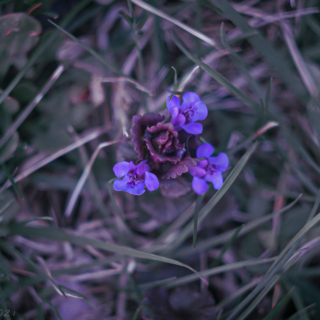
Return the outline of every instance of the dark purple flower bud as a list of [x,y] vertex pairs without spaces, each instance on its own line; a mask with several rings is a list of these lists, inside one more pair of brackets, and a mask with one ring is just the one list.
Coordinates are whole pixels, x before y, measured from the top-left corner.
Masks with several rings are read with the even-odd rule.
[[124,161],[117,163],[113,168],[115,175],[119,178],[123,177],[123,179],[114,181],[113,187],[117,191],[125,191],[134,195],[142,195],[145,191],[144,187],[146,187],[149,191],[153,191],[159,188],[159,182],[157,176],[150,172],[150,168],[146,160],[137,165],[134,165],[133,161],[128,162]]
[[138,154],[138,160],[149,159],[156,163],[161,163],[170,162],[175,164],[179,162],[186,151],[185,144],[180,144],[178,138],[178,134],[174,129],[171,123],[165,123],[160,122],[165,118],[159,114],[146,114],[143,116],[133,116],[133,125],[131,132],[133,135],[133,142],[135,146],[135,150]]
[[139,115],[135,115],[132,120],[133,124],[131,131],[131,132],[133,136],[132,140],[134,144],[134,149],[135,151],[138,155],[138,160],[143,160],[147,158],[147,155],[148,151],[146,147],[145,141],[143,140],[143,136],[145,135],[147,127],[151,127],[164,120],[165,117],[159,114],[156,114],[152,113],[150,114],[144,114],[143,116]]
[[184,129],[187,133],[192,134],[201,134],[203,130],[203,125],[195,121],[203,120],[207,117],[208,111],[206,105],[202,103],[199,97],[196,93],[192,92],[188,92],[183,95],[183,102],[180,106],[180,99],[174,95],[170,101],[170,96],[168,96],[167,101],[167,107],[172,117],[171,122],[173,125],[175,130],[180,131],[178,130]]
[[216,157],[209,157],[213,154],[214,150],[213,145],[207,143],[200,145],[197,149],[197,158],[203,157],[206,159],[198,162],[197,166],[193,167],[189,167],[189,173],[194,177],[192,183],[193,190],[198,194],[203,194],[208,188],[207,182],[213,183],[214,189],[219,190],[223,183],[222,173],[228,168],[229,162],[227,155],[225,153],[221,153]]

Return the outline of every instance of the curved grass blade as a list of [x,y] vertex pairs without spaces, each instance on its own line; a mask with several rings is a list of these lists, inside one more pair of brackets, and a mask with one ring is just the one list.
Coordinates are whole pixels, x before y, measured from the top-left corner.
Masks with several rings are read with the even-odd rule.
[[24,237],[28,237],[43,238],[52,240],[56,241],[69,242],[77,245],[84,246],[88,245],[93,247],[102,249],[107,251],[138,258],[162,262],[177,265],[188,269],[198,275],[196,276],[201,278],[198,272],[189,266],[176,260],[153,254],[148,253],[127,247],[108,242],[67,233],[61,230],[53,228],[41,228],[22,226],[18,226],[16,225],[11,227],[10,231],[11,235],[19,235]]
[[80,178],[73,192],[66,209],[65,214],[68,218],[70,216],[72,212],[76,202],[83,187],[91,171],[91,169],[96,158],[100,150],[113,144],[119,142],[119,140],[116,140],[108,142],[100,143],[97,148],[96,148],[89,161],[86,165]]

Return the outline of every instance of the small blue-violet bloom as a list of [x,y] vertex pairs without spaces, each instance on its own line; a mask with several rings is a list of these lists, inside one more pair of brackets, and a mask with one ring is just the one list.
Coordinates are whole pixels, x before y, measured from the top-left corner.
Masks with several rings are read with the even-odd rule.
[[207,117],[208,111],[206,105],[202,103],[199,97],[196,93],[192,92],[188,92],[183,95],[183,101],[180,106],[180,100],[177,96],[173,96],[170,101],[170,96],[168,96],[167,101],[167,107],[172,117],[171,122],[173,125],[175,130],[178,131],[182,129],[191,134],[201,134],[203,130],[203,125],[195,121],[203,120]]
[[117,163],[113,168],[115,175],[119,178],[123,177],[123,179],[114,181],[113,187],[117,191],[125,191],[134,195],[142,195],[145,191],[144,187],[146,187],[149,191],[153,191],[159,188],[159,181],[156,175],[149,172],[151,167],[147,164],[148,160],[145,160],[136,165],[132,161],[128,162],[124,161]]
[[193,167],[189,167],[189,173],[194,177],[192,183],[192,187],[195,192],[200,195],[207,191],[208,187],[207,181],[213,183],[214,189],[219,190],[223,183],[222,173],[228,168],[229,162],[227,155],[225,153],[221,153],[216,157],[210,157],[214,151],[214,147],[208,143],[204,143],[197,148],[196,154],[198,158],[205,157],[205,159],[198,162],[197,166]]

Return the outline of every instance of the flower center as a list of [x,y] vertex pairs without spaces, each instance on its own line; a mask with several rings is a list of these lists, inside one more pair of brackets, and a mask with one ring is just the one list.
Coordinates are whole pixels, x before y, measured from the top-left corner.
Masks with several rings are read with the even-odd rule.
[[145,180],[145,174],[139,175],[138,175],[136,171],[137,169],[133,170],[128,173],[129,180],[130,179],[128,183],[127,184],[133,187],[137,186],[139,184]]
[[216,165],[208,164],[208,165],[205,169],[207,173],[207,174],[211,175],[215,173],[217,170],[217,169]]
[[191,122],[191,120],[194,114],[194,110],[192,106],[189,106],[189,107],[185,109],[182,113],[185,117],[186,118],[186,122],[185,122],[186,124]]

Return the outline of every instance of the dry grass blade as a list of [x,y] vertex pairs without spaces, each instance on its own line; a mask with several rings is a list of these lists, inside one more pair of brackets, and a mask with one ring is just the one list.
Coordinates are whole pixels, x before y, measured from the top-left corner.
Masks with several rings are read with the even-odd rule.
[[85,167],[83,172],[77,184],[69,201],[68,205],[66,209],[65,214],[68,218],[70,216],[73,210],[75,204],[84,185],[90,173],[93,164],[100,150],[104,148],[119,142],[124,141],[122,140],[116,140],[108,142],[100,143],[97,148],[96,148],[89,161]]
[[292,31],[288,23],[287,23],[283,21],[281,24],[283,31],[284,38],[290,53],[295,64],[306,88],[311,96],[315,96],[317,92],[317,86],[307,66],[304,61],[296,44],[293,35]]
[[140,7],[170,22],[171,22],[189,33],[205,42],[214,47],[218,49],[219,49],[219,47],[217,43],[209,37],[198,31],[170,16],[150,5],[140,0],[130,0],[134,3]]
[[[101,135],[105,132],[105,131],[104,127],[94,131],[70,145],[66,147],[61,149],[50,156],[42,160],[29,168],[14,178],[14,182],[18,182],[22,180],[31,174],[60,157],[72,151],[86,143],[95,139]],[[0,192],[7,188],[11,186],[11,182],[7,182],[1,189]]]
[[64,70],[64,66],[63,65],[59,65],[54,72],[50,78],[40,91],[34,98],[26,107],[23,112],[22,112],[11,126],[6,132],[4,136],[0,139],[0,148],[4,145],[19,127],[32,111],[36,106],[42,99],[43,97],[58,79]]
[[[273,262],[276,258],[269,258],[267,259],[243,261],[230,264],[214,268],[199,272],[200,275],[204,277],[210,276],[221,273],[241,268],[248,266],[251,266]],[[196,276],[192,274],[192,275],[185,276],[177,279],[170,282],[166,287],[173,287],[178,285],[182,285],[197,280]]]

